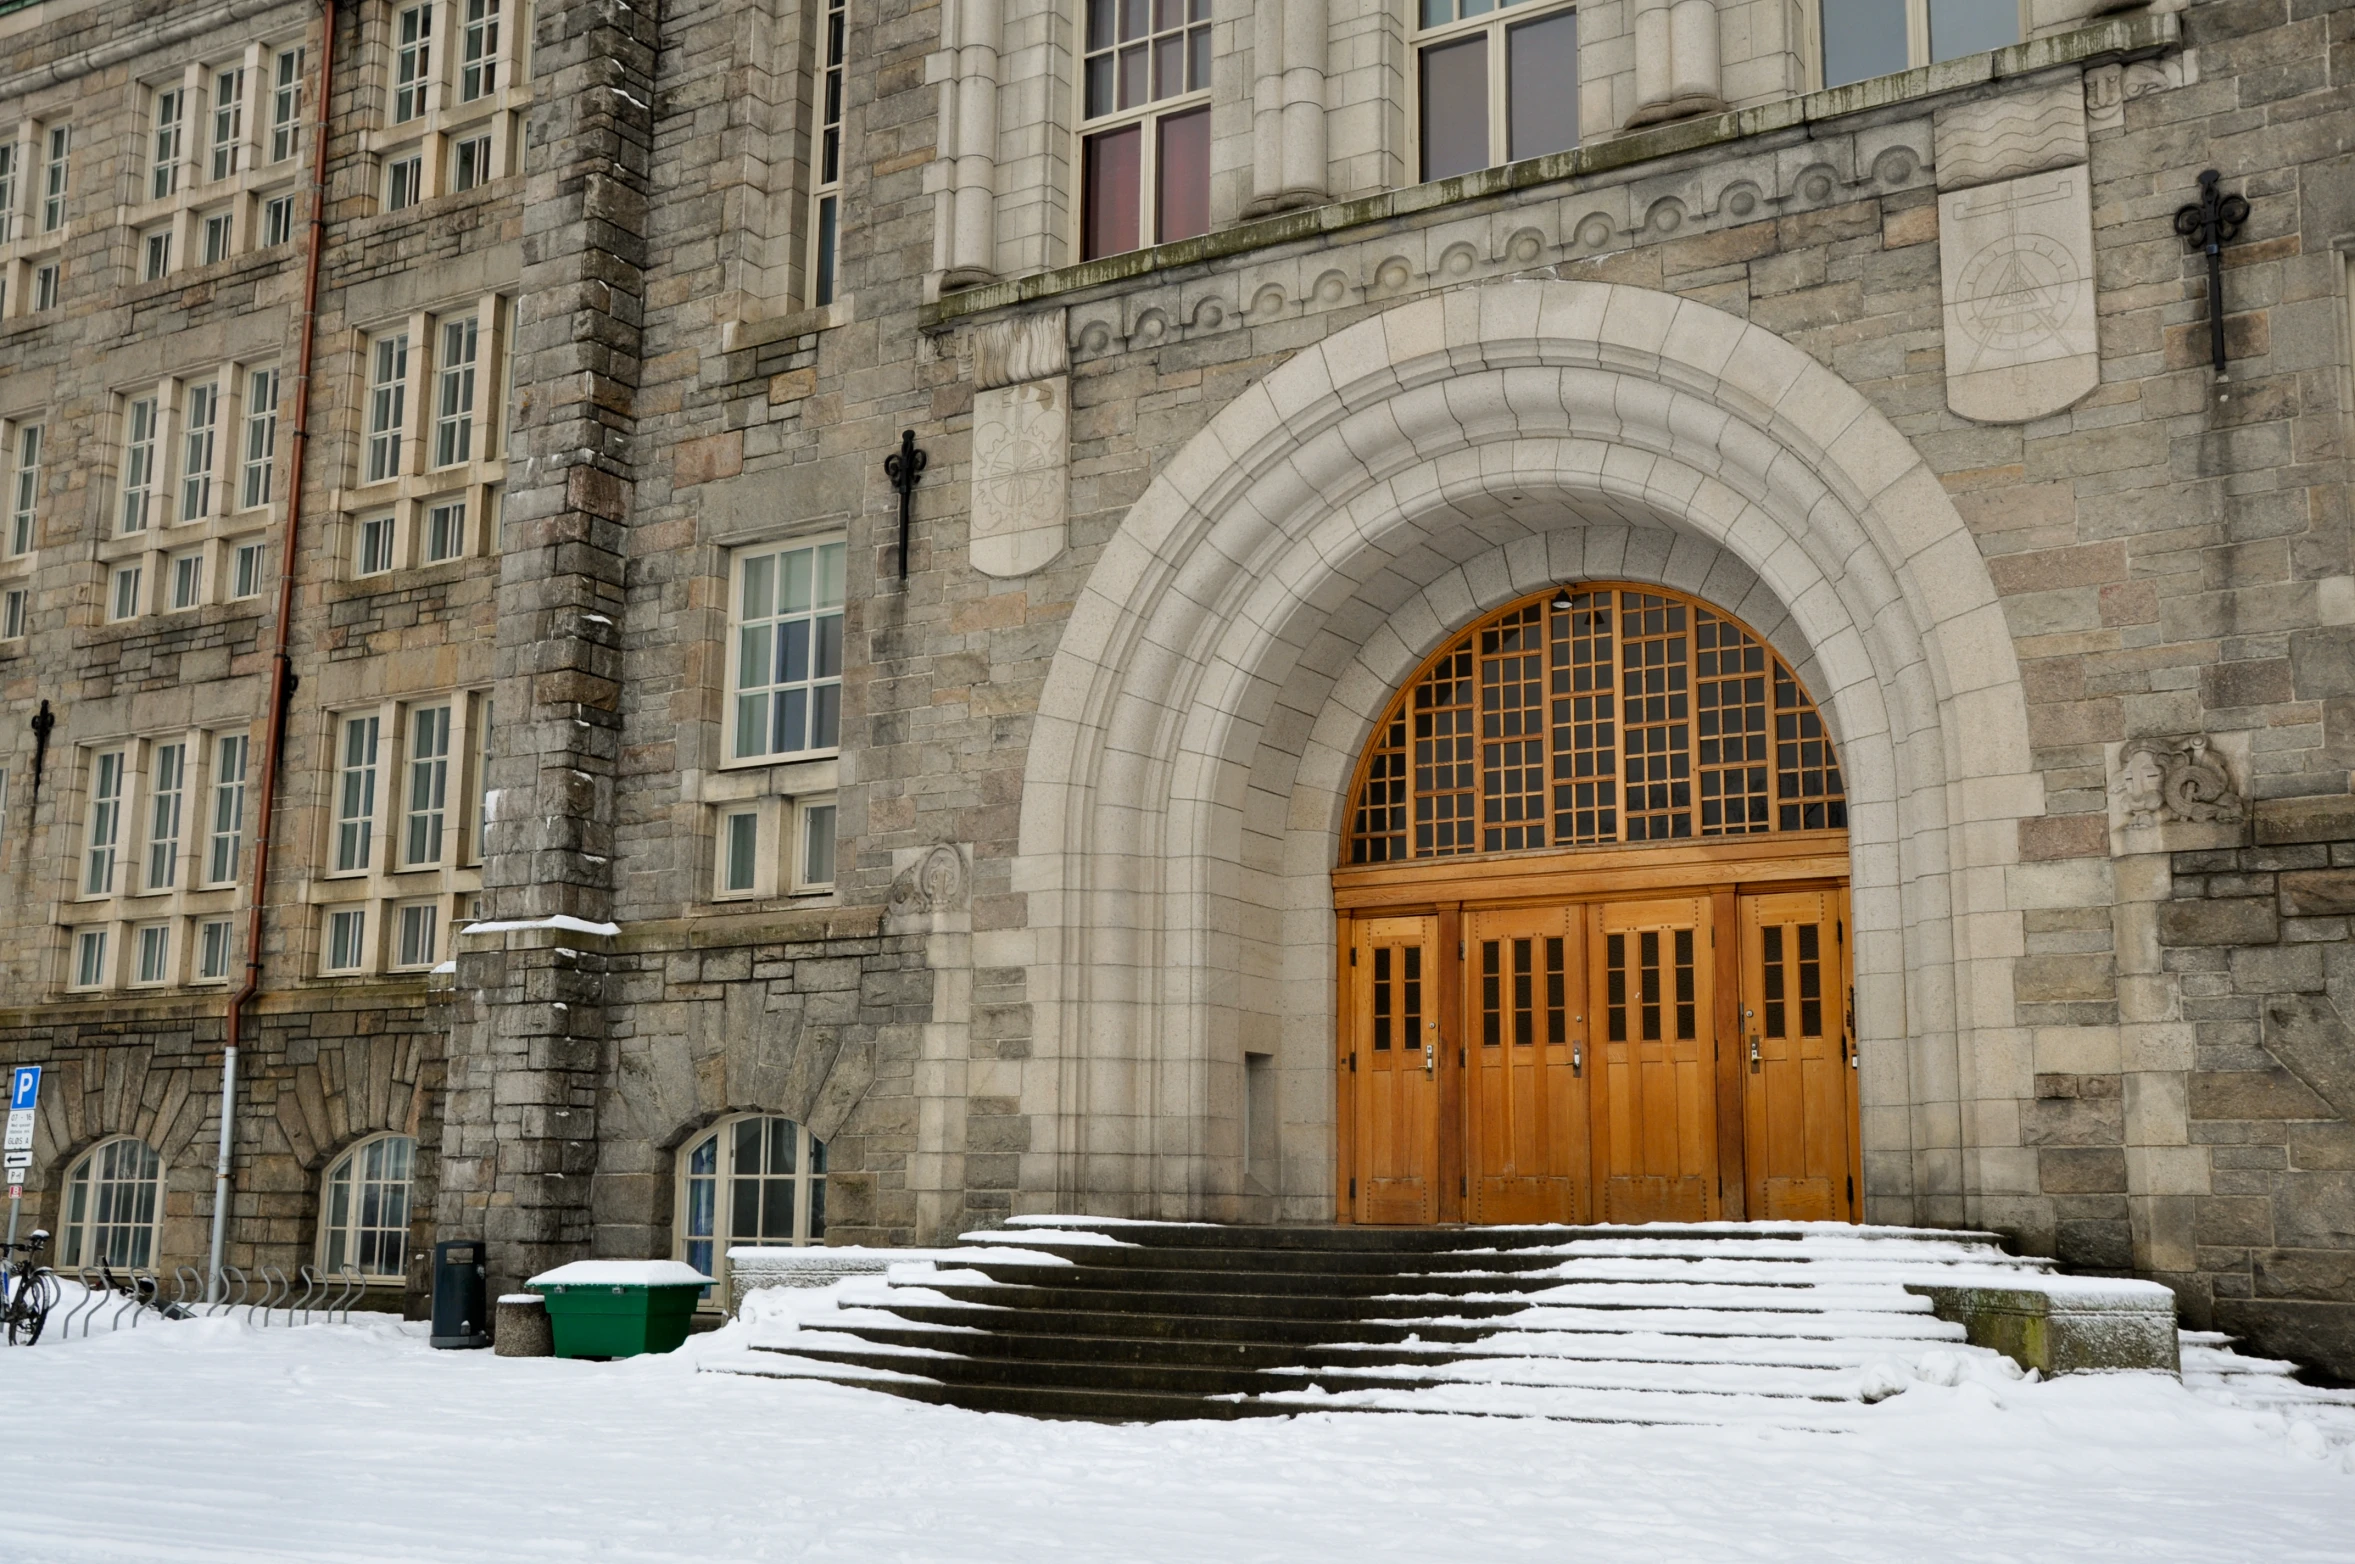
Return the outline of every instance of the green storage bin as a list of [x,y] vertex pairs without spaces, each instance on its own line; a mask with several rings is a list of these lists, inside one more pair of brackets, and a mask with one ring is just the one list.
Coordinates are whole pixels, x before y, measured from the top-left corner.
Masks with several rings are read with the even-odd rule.
[[528,1285],[544,1298],[556,1356],[566,1358],[616,1358],[674,1350],[688,1337],[699,1300],[711,1279],[678,1262],[587,1261],[561,1267],[533,1278]]

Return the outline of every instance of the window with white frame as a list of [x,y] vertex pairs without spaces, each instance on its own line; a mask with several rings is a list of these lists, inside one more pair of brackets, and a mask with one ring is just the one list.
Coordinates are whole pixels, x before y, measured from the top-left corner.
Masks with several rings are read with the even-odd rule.
[[837,805],[832,798],[804,802],[798,808],[796,886],[797,890],[814,891],[832,889],[836,876],[836,831]]
[[225,921],[235,909],[243,839],[248,739],[247,734],[194,730],[123,741],[85,751],[88,788],[76,874],[77,898],[68,953],[68,987],[83,988],[216,981],[226,976],[226,930],[206,931],[208,925]]
[[2027,7],[2024,0],[1821,0],[1819,11],[1822,85],[1831,87],[2008,46],[2026,37]]
[[158,87],[152,92],[153,124],[150,165],[149,199],[160,200],[177,193],[180,181],[183,133],[187,102],[186,90],[180,86]]
[[466,531],[467,503],[462,497],[428,503],[423,557],[428,564],[457,558],[465,552],[467,539]]
[[224,916],[198,920],[194,968],[190,980],[197,983],[219,983],[228,981],[234,958],[233,920]]
[[480,341],[477,318],[471,315],[441,323],[435,375],[436,393],[433,466],[440,468],[466,462],[472,459],[472,440],[475,423],[476,373]]
[[226,209],[201,214],[198,219],[201,233],[200,264],[209,265],[229,258],[233,254],[234,240],[234,227],[233,214]]
[[1087,0],[1082,78],[1082,259],[1091,259],[1207,233],[1209,227],[1211,0]]
[[728,1294],[727,1249],[742,1245],[800,1246],[823,1243],[826,1229],[827,1146],[804,1126],[782,1116],[752,1115],[723,1121],[691,1140],[679,1155],[673,1238],[675,1256],[715,1280],[706,1297],[724,1299]]
[[85,828],[84,870],[81,880],[83,897],[102,897],[114,894],[122,828],[127,752],[120,748],[94,752],[89,759],[89,791]]
[[427,3],[400,8],[394,17],[394,72],[393,123],[402,124],[425,117],[432,78],[432,27],[435,7]]
[[115,566],[111,573],[108,597],[108,616],[110,621],[122,621],[138,617],[141,613],[143,598],[144,568],[140,563]]
[[142,280],[151,282],[163,279],[169,274],[172,264],[174,233],[170,227],[160,227],[146,232],[141,236]]
[[495,176],[492,167],[492,137],[487,133],[457,139],[452,142],[449,187],[453,192],[464,192],[490,182]]
[[339,1156],[326,1173],[322,1194],[319,1257],[326,1272],[338,1275],[353,1271],[370,1280],[392,1280],[404,1277],[410,1242],[411,1192],[416,1145],[411,1137],[387,1133],[366,1139]]
[[268,198],[264,208],[262,245],[267,248],[291,243],[294,235],[295,211],[295,196],[289,193]]
[[362,971],[369,962],[366,944],[367,908],[363,906],[333,906],[324,910],[325,932],[323,968],[328,973],[350,973]]
[[1544,10],[1531,3],[1495,5],[1486,0],[1420,0],[1416,51],[1421,179],[1434,180],[1572,148],[1578,141],[1577,72],[1577,18],[1575,8]]
[[7,531],[8,555],[15,559],[31,553],[37,540],[36,515],[40,489],[41,457],[45,426],[39,423],[17,423],[7,446],[10,468],[7,483],[8,514]]
[[19,150],[14,142],[0,141],[0,244],[9,242],[17,237],[17,205],[19,190]]
[[165,1171],[158,1153],[141,1140],[125,1137],[103,1141],[76,1161],[66,1177],[62,1239],[55,1258],[60,1266],[143,1270],[158,1265]]
[[334,868],[337,873],[365,872],[371,865],[375,817],[381,717],[375,712],[341,718],[336,789]]
[[204,862],[204,883],[209,886],[232,885],[239,879],[242,854],[249,746],[247,734],[224,734],[214,738]]
[[130,932],[132,960],[132,970],[129,980],[133,986],[149,987],[167,984],[172,980],[171,963],[171,927],[168,922],[154,921],[133,926]]
[[209,149],[209,178],[215,181],[227,179],[239,172],[244,145],[245,70],[241,65],[214,70],[211,91],[212,122]]
[[305,52],[301,47],[276,50],[271,59],[271,119],[269,161],[274,164],[292,159],[299,147],[301,128]]
[[188,778],[188,746],[184,740],[156,742],[149,747],[147,785],[149,802],[145,870],[141,888],[150,892],[174,889],[179,883],[183,807]]
[[36,313],[52,310],[59,303],[61,286],[61,264],[52,262],[35,268],[31,309]]
[[201,550],[185,550],[169,556],[166,562],[166,578],[168,585],[168,610],[174,612],[197,608],[203,605],[205,553]]
[[111,986],[110,942],[111,930],[104,927],[75,929],[69,949],[69,986],[80,989],[93,989]]
[[0,640],[17,640],[25,637],[29,631],[30,589],[22,587],[9,587],[0,591]]
[[473,801],[482,790],[482,750],[490,724],[487,692],[460,691],[392,700],[368,709],[337,714],[329,728],[334,764],[328,783],[326,866],[333,897],[321,924],[321,971],[340,975],[426,969],[440,960],[453,917],[480,888],[480,817]]
[[178,519],[183,522],[201,520],[212,513],[213,481],[221,398],[218,383],[209,381],[185,385],[181,412],[183,441],[180,469],[181,489]]
[[125,406],[124,453],[119,492],[119,532],[130,535],[148,530],[155,477],[155,457],[158,428],[158,401],[153,395],[130,399]]
[[460,307],[416,314],[398,326],[387,325],[364,342],[362,461],[352,520],[352,575],[364,576],[453,560],[488,549],[504,472],[503,408],[509,313],[507,302],[493,295]]
[[[519,58],[529,34],[528,17],[515,10],[520,0],[433,0],[397,7],[390,16],[391,74],[383,131],[363,133],[387,171],[381,194],[387,211],[450,193],[474,189],[505,176],[512,167],[522,111],[530,100],[528,75]],[[392,171],[413,164],[407,174]]]
[[271,503],[278,423],[280,378],[275,366],[248,370],[243,411],[244,422],[238,506],[249,510]]
[[396,477],[401,469],[401,447],[406,425],[408,382],[409,336],[404,330],[379,336],[370,343],[365,481],[372,483]]
[[55,125],[47,128],[43,143],[44,151],[42,172],[41,231],[46,234],[60,232],[66,223],[72,134],[70,125]]
[[440,912],[439,902],[430,900],[399,903],[393,909],[395,947],[391,963],[394,968],[409,970],[429,969],[436,963]]
[[463,0],[463,32],[459,98],[462,103],[472,103],[492,95],[498,88],[501,0]]
[[423,153],[409,152],[387,160],[384,205],[387,212],[396,212],[413,206],[425,199]]
[[721,902],[830,891],[835,878],[837,804],[833,794],[796,798],[777,796],[755,798],[714,806],[713,897]]
[[381,574],[392,570],[396,562],[396,522],[394,516],[386,514],[360,519],[355,530],[356,543],[354,571],[357,576],[365,577]]
[[824,13],[823,29],[818,43],[820,76],[817,94],[817,141],[811,174],[812,204],[811,213],[810,302],[813,307],[830,305],[835,299],[840,230],[843,118],[846,83],[846,0],[820,0]]
[[410,708],[406,761],[408,781],[403,809],[403,862],[407,867],[438,865],[444,858],[444,827],[449,783],[452,709],[447,705],[421,705]]
[[838,539],[741,550],[733,559],[730,759],[738,763],[832,752],[840,743],[845,544]]
[[266,546],[261,540],[236,545],[231,556],[231,582],[229,593],[231,600],[258,598],[262,590],[262,577]]

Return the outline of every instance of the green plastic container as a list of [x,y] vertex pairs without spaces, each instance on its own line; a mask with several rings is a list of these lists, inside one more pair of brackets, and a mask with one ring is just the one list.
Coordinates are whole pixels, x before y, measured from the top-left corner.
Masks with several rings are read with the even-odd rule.
[[710,1280],[675,1262],[579,1262],[536,1277],[528,1284],[545,1298],[555,1355],[562,1358],[617,1358],[675,1350],[688,1336],[700,1297]]

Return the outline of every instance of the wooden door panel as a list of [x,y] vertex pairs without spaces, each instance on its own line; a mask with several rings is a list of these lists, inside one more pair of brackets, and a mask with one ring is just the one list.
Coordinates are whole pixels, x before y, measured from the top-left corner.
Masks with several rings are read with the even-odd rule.
[[1589,928],[1589,990],[1595,1021],[1595,1174],[1603,1220],[1615,1222],[1708,1220],[1718,1210],[1714,1073],[1717,1048],[1710,904],[1706,898],[1683,897],[1639,902],[1606,903],[1591,910]]
[[1856,1202],[1850,1168],[1855,1132],[1855,1106],[1846,1005],[1844,898],[1836,891],[1779,893],[1741,898],[1741,1025],[1746,1058],[1744,1105],[1748,1192],[1753,1215],[1771,1220],[1855,1220]]
[[1437,1218],[1438,1100],[1435,1077],[1437,1003],[1435,919],[1387,918],[1357,923],[1352,969],[1352,1066],[1356,1088],[1355,1220],[1369,1223],[1426,1224]]
[[1465,940],[1466,1169],[1467,1219],[1476,1222],[1573,1222],[1585,1219],[1583,1075],[1585,1046],[1581,922],[1570,907],[1469,914]]

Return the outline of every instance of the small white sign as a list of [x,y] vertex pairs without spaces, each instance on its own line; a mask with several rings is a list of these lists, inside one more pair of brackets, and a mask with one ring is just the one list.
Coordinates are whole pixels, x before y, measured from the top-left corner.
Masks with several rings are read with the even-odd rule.
[[9,1151],[29,1151],[33,1144],[36,1113],[30,1109],[16,1109],[9,1113],[4,1144],[0,1148]]
[[30,1167],[33,1159],[30,1150],[10,1150],[5,1153],[4,1162],[5,1168],[11,1171]]

